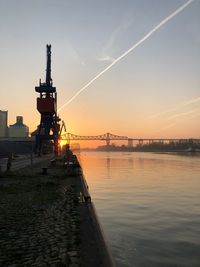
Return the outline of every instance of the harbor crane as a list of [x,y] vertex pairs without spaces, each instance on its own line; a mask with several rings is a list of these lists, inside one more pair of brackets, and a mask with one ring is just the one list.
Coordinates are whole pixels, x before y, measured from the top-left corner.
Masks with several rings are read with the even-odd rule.
[[47,54],[46,77],[46,81],[42,83],[40,78],[39,85],[35,87],[35,91],[40,94],[37,98],[37,109],[41,116],[39,125],[37,131],[36,136],[35,149],[35,153],[39,155],[41,154],[42,147],[46,141],[46,143],[52,140],[53,144],[54,150],[55,155],[58,155],[59,150],[60,128],[60,119],[57,114],[57,96],[56,87],[53,86],[53,82],[51,76],[51,45],[46,44],[46,49]]

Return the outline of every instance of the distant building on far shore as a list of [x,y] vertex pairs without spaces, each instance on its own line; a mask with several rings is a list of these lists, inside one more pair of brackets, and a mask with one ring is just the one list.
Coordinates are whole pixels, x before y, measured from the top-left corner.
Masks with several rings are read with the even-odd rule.
[[21,116],[17,116],[16,119],[16,123],[12,125],[9,126],[8,131],[8,137],[12,138],[19,137],[17,138],[24,137],[28,137],[29,133],[29,127],[24,124],[23,123],[23,117]]
[[0,109],[0,137],[4,137],[3,138],[7,137],[8,131],[7,123],[8,119],[8,111],[1,111]]

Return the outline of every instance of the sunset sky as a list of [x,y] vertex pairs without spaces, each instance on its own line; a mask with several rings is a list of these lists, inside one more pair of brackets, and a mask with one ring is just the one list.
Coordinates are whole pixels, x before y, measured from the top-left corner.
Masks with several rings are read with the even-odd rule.
[[[180,6],[187,2],[186,0],[73,0],[0,0],[0,31],[1,35],[0,50],[0,110],[9,110],[9,124],[14,124],[16,115],[24,115],[24,121],[32,132],[39,122],[39,114],[36,109],[36,100],[37,94],[34,89],[41,77],[44,81],[46,64],[46,44],[52,44],[52,77],[58,93],[58,107],[66,102],[81,88],[119,56],[142,38],[153,28]],[[66,107],[60,111],[60,117],[65,121],[69,132],[82,135],[96,135],[108,132],[131,137],[193,137],[200,138],[200,0],[195,0],[180,13],[155,32],[152,36],[100,77]]]

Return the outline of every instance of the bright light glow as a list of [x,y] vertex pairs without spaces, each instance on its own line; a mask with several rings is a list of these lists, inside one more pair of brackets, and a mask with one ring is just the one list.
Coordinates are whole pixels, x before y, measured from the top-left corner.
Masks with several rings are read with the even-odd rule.
[[59,142],[61,148],[61,150],[63,146],[67,144],[67,140],[61,139]]
[[154,33],[160,28],[163,26],[174,17],[180,13],[182,11],[190,4],[194,1],[192,0],[190,0],[188,1],[177,9],[171,14],[163,20],[156,26],[151,30],[141,39],[135,44],[125,52],[113,61],[111,64],[98,74],[84,86],[78,91],[65,103],[60,107],[59,106],[58,111],[60,111],[65,107],[70,104],[73,100],[87,88],[96,80],[106,72],[118,62],[121,60],[131,52],[137,48],[139,46],[145,41]]

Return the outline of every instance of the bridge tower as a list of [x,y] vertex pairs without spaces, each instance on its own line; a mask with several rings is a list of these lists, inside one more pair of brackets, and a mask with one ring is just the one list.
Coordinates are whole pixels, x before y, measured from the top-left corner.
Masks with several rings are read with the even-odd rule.
[[133,139],[128,138],[128,147],[131,148],[133,147]]
[[109,147],[110,145],[110,134],[108,133],[106,133],[106,146]]
[[53,86],[53,82],[51,76],[51,45],[47,45],[46,48],[47,54],[46,77],[46,81],[43,83],[41,83],[41,78],[38,86],[35,87],[35,91],[40,94],[37,98],[37,110],[40,112],[41,116],[40,122],[36,136],[35,153],[41,154],[42,145],[46,142],[53,141],[54,152],[57,156],[58,152],[60,127],[59,123],[60,119],[57,115],[57,98],[56,87]]

